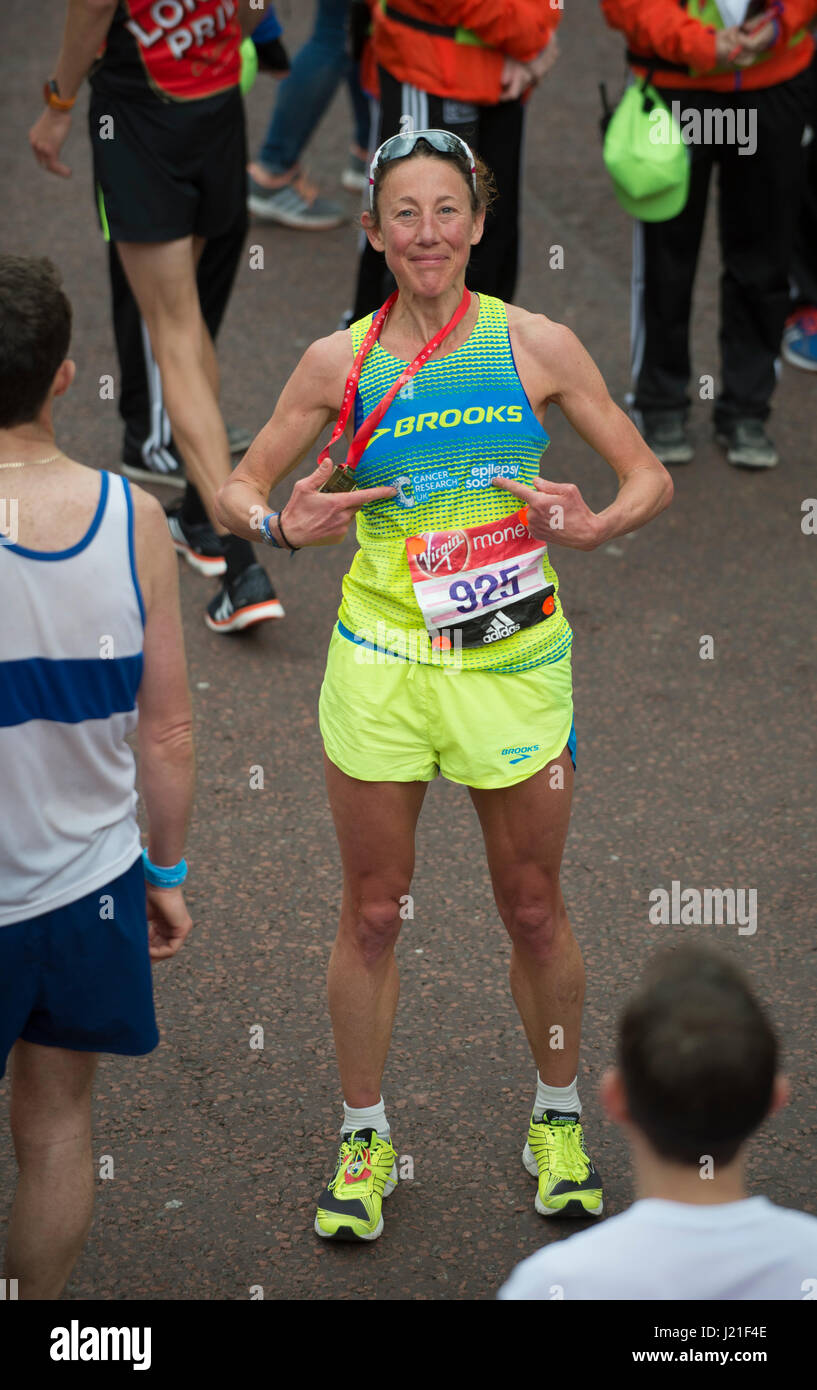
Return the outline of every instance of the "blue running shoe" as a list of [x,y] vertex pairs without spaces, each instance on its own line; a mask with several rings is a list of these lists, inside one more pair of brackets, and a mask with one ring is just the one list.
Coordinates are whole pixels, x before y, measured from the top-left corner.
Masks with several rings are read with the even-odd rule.
[[782,354],[785,360],[794,366],[804,370],[817,371],[817,308],[807,308],[798,311],[787,320],[782,341]]

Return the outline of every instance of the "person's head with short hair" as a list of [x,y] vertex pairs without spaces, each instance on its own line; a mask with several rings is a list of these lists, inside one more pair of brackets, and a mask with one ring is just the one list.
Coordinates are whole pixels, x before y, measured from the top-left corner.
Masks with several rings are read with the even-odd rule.
[[72,313],[70,304],[62,288],[58,271],[49,259],[0,254],[0,429],[10,430],[37,420],[52,396],[64,394],[73,378],[74,366],[67,359],[71,333]]
[[399,287],[434,296],[464,274],[472,248],[482,237],[486,212],[497,194],[492,174],[480,157],[445,131],[429,130],[427,140],[421,131],[384,142],[372,165],[371,210],[363,214],[363,223],[372,246],[383,253]]
[[778,1075],[778,1045],[774,1030],[741,971],[725,956],[707,947],[689,945],[661,952],[649,962],[640,985],[623,1010],[618,1029],[617,1068],[605,1076],[601,1094],[610,1117],[635,1132],[659,1161],[696,1169],[706,1155],[720,1168],[733,1163],[746,1140],[769,1113],[786,1102],[787,1085]]

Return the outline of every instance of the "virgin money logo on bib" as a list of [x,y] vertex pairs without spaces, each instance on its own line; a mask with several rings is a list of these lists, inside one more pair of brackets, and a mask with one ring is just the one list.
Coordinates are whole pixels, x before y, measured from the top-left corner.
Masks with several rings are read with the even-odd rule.
[[406,554],[414,595],[432,640],[460,638],[463,646],[482,646],[503,641],[525,628],[546,620],[556,611],[554,583],[548,582],[544,572],[545,544],[531,537],[524,508],[508,515],[470,528],[423,533],[406,538]]
[[412,553],[418,567],[425,576],[456,573],[465,569],[470,558],[471,549],[468,537],[464,530],[425,533],[422,537],[412,537]]

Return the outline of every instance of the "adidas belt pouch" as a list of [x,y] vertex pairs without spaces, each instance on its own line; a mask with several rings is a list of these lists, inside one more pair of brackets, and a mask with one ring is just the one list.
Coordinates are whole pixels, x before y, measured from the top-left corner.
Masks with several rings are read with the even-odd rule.
[[546,581],[542,566],[547,547],[531,537],[520,511],[494,521],[468,528],[423,533],[406,539],[408,565],[415,595],[434,649],[447,650],[452,647],[481,647],[494,644],[551,616],[555,610],[555,585]]

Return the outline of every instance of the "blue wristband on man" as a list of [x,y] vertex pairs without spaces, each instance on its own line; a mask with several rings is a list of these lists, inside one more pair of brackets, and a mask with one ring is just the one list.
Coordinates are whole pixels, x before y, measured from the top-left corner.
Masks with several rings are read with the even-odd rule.
[[187,877],[188,869],[187,863],[184,858],[173,866],[164,867],[153,864],[148,855],[147,848],[143,848],[142,858],[146,882],[154,886],[162,888],[172,888],[180,886],[184,883]]

